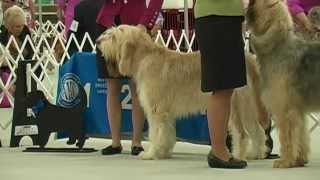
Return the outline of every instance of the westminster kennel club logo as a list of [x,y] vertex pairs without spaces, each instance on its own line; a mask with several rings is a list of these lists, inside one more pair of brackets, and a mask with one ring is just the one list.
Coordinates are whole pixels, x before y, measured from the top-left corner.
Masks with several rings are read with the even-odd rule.
[[67,73],[62,77],[61,82],[61,90],[58,99],[58,105],[69,108],[69,107],[73,107],[80,103],[79,90],[79,85],[81,85],[80,80],[78,76],[72,73]]

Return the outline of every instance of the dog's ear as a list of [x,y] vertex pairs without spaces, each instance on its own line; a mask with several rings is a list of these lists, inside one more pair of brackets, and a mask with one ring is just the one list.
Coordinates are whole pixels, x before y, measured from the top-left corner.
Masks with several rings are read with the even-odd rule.
[[127,41],[123,43],[120,50],[120,57],[118,58],[119,62],[118,64],[119,68],[119,72],[123,75],[126,76],[130,76],[132,71],[132,61],[134,54],[135,56],[134,51],[135,45],[131,42],[129,41]]
[[121,75],[119,71],[119,69],[115,61],[113,60],[109,60],[107,61],[106,62],[107,72],[110,77],[118,78],[122,76]]

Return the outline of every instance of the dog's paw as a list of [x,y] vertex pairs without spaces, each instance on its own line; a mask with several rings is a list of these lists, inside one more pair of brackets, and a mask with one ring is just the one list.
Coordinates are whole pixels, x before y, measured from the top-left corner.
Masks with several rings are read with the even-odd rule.
[[298,167],[299,165],[298,166],[297,161],[292,160],[280,159],[276,159],[278,160],[274,160],[273,164],[273,168],[285,168]]
[[267,157],[266,153],[262,152],[257,153],[259,152],[255,153],[257,154],[249,154],[247,157],[248,160],[258,160],[265,159]]
[[296,161],[296,165],[300,167],[306,166],[304,165],[309,163],[309,161],[307,157],[298,157],[298,159]]
[[153,160],[157,159],[153,153],[147,152],[142,151],[139,155],[138,154],[139,159],[144,160]]
[[308,164],[309,162],[308,154],[306,153],[302,154],[300,154],[297,159],[297,163],[300,164]]
[[172,158],[172,154],[170,153],[166,153],[164,154],[158,155],[158,159],[171,159]]
[[244,156],[246,155],[241,156],[237,156],[233,155],[234,158],[239,159],[245,161],[247,161],[248,159],[252,160],[250,159],[254,157]]
[[299,161],[299,158],[296,162],[296,167],[304,167],[305,165],[305,164],[309,163],[305,161],[300,159]]

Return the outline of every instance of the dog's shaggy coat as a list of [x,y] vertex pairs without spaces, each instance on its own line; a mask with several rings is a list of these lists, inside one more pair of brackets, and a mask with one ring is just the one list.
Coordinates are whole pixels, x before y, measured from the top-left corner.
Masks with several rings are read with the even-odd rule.
[[118,67],[121,75],[132,77],[136,83],[138,96],[141,104],[147,117],[149,125],[149,138],[151,145],[147,152],[142,154],[143,159],[158,159],[169,158],[176,141],[175,118],[198,113],[207,107],[205,94],[201,92],[200,85],[200,64],[199,53],[178,53],[156,44],[151,39],[147,33],[137,27],[122,25],[117,28],[111,29],[102,34],[98,40],[102,43],[98,45],[107,61],[109,72],[118,72],[109,67]]
[[232,139],[232,152],[235,157],[243,160],[248,159],[262,159],[266,158],[268,148],[266,146],[266,137],[265,130],[268,126],[270,122],[269,115],[261,101],[261,96],[259,88],[260,84],[259,73],[259,69],[254,55],[248,54],[246,56],[247,84],[247,86],[242,87],[235,90],[232,96],[231,103],[230,122],[229,122],[231,131]]
[[293,22],[284,1],[276,0],[251,0],[249,6],[247,15],[249,28],[252,33],[252,40],[253,48],[257,56],[257,60],[260,66],[262,98],[265,105],[275,121],[279,131],[280,146],[280,159],[274,161],[273,166],[277,168],[285,168],[299,166],[303,166],[308,162],[309,144],[309,136],[306,126],[306,115],[307,113],[319,110],[320,86],[319,84],[320,80],[320,43],[315,42],[310,43],[296,37],[293,30]]
[[195,114],[205,110],[207,106],[207,96],[210,94],[201,92],[200,61],[200,56],[199,52],[191,53],[180,53],[161,46],[153,42],[149,35],[139,28],[132,26],[122,25],[118,27],[110,29],[103,33],[97,40],[98,47],[102,52],[107,62],[107,67],[109,72],[112,76],[123,75],[131,77],[136,81],[138,97],[147,117],[149,125],[149,133],[150,147],[147,152],[141,155],[143,159],[157,159],[170,158],[176,139],[175,119],[188,116],[191,114]]

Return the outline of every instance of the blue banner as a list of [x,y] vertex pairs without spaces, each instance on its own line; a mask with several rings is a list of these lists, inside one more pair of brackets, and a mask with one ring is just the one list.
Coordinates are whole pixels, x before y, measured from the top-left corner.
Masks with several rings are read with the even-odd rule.
[[[69,106],[73,105],[65,102],[65,93],[72,92],[72,88],[76,83],[80,83],[86,91],[88,98],[88,104],[84,115],[85,117],[85,129],[87,134],[110,134],[110,130],[106,112],[107,109],[106,104],[106,83],[104,79],[97,79],[96,58],[95,54],[89,53],[76,53],[60,68],[59,73],[57,100],[57,104],[63,106]],[[207,144],[209,141],[209,135],[206,115],[196,115],[186,119],[178,120],[176,126],[178,139],[185,141],[190,141],[190,142]],[[129,93],[129,86],[126,80],[123,80],[123,85],[121,90],[122,118],[122,125],[121,132],[128,134],[132,133],[131,110],[131,93]]]
[[[105,134],[109,132],[109,128],[106,119],[106,85],[104,80],[98,80],[97,77],[96,65],[95,56],[90,53],[75,53],[59,70],[59,76],[57,94],[57,105],[65,107],[69,107],[73,104],[68,104],[68,99],[64,98],[68,92],[73,92],[73,88],[79,84],[83,86],[87,94],[87,108],[84,114],[85,123],[85,127],[86,133],[91,134]],[[71,99],[69,102],[72,102]]]

